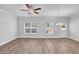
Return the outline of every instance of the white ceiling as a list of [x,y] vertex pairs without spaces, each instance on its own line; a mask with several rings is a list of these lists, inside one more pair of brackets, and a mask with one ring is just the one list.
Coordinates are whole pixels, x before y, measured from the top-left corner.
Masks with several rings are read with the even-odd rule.
[[74,14],[79,13],[79,5],[78,4],[74,5],[76,4],[72,5],[74,4],[33,4],[31,5],[35,8],[40,7],[41,9],[42,10],[37,12],[39,12],[39,15],[33,14],[35,15],[29,15],[28,12],[19,11],[22,9],[26,9],[27,7],[23,4],[1,4],[0,7],[0,9],[4,10],[14,15],[19,16],[70,16]]

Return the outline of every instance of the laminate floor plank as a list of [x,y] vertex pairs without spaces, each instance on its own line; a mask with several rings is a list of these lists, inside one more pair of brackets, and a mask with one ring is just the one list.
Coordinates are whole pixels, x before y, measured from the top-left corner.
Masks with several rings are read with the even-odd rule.
[[0,54],[78,54],[79,52],[79,42],[76,41],[68,38],[20,38],[16,39],[4,45],[0,46]]

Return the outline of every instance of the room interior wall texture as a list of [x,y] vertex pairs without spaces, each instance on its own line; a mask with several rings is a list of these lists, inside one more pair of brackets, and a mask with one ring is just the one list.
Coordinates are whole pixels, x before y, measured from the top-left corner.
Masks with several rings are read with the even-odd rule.
[[[51,37],[49,38],[54,37],[66,37],[68,34],[68,18],[62,18],[64,17],[60,18],[54,18],[51,16],[39,16],[33,17],[35,16],[29,17],[30,16],[26,17],[17,17],[18,23],[18,36],[19,36],[23,37],[21,36],[28,37]],[[36,22],[37,22],[38,26],[38,33],[36,34],[24,34],[24,22],[28,22],[29,21],[33,22],[31,21]],[[54,33],[52,34],[46,34],[46,30],[45,32],[46,28],[45,27],[47,22],[52,22],[53,23]],[[65,23],[67,28],[65,31],[60,31],[60,28],[55,24],[57,23],[61,23],[61,22]]]
[[10,15],[4,12],[0,11],[0,44],[9,40],[10,40],[17,35],[17,22],[16,17],[15,17],[12,15]]
[[76,15],[72,17],[71,16],[69,28],[70,32],[69,30],[70,33],[69,36],[70,34],[70,37],[78,41],[79,41],[79,14]]

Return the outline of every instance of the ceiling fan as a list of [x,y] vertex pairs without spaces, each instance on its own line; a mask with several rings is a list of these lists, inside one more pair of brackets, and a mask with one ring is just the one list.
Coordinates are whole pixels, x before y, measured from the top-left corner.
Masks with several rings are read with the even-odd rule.
[[41,8],[35,8],[35,10],[31,4],[25,4],[25,5],[28,9],[29,10],[25,9],[20,10],[23,11],[28,11],[29,13],[30,14],[34,14],[32,13],[38,14],[40,13],[36,11],[41,10]]

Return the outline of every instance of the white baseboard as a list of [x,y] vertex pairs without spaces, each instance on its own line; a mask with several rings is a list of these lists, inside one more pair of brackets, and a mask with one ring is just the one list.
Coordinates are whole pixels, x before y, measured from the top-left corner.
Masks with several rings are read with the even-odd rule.
[[18,38],[67,38],[67,36],[18,36]]
[[18,37],[14,37],[2,43],[0,43],[0,47],[1,46],[3,45],[16,39]]
[[1,46],[5,44],[14,40],[17,38],[65,38],[61,36],[60,36],[48,37],[50,36],[46,37],[47,36],[43,37],[45,36],[40,37],[42,36],[36,37],[29,36],[31,37],[23,36],[17,36],[15,37],[14,37],[4,42],[0,43],[0,47]]
[[17,39],[18,38],[70,38],[74,40],[79,41],[79,40],[73,37],[67,36],[63,37],[61,36],[57,37],[59,36],[55,37],[31,37],[21,36],[18,36],[14,37],[10,39],[9,40],[2,43],[0,43],[0,47],[1,46],[7,43],[12,41],[13,40]]
[[79,39],[71,36],[69,36],[67,37],[73,39],[71,40],[79,41]]

